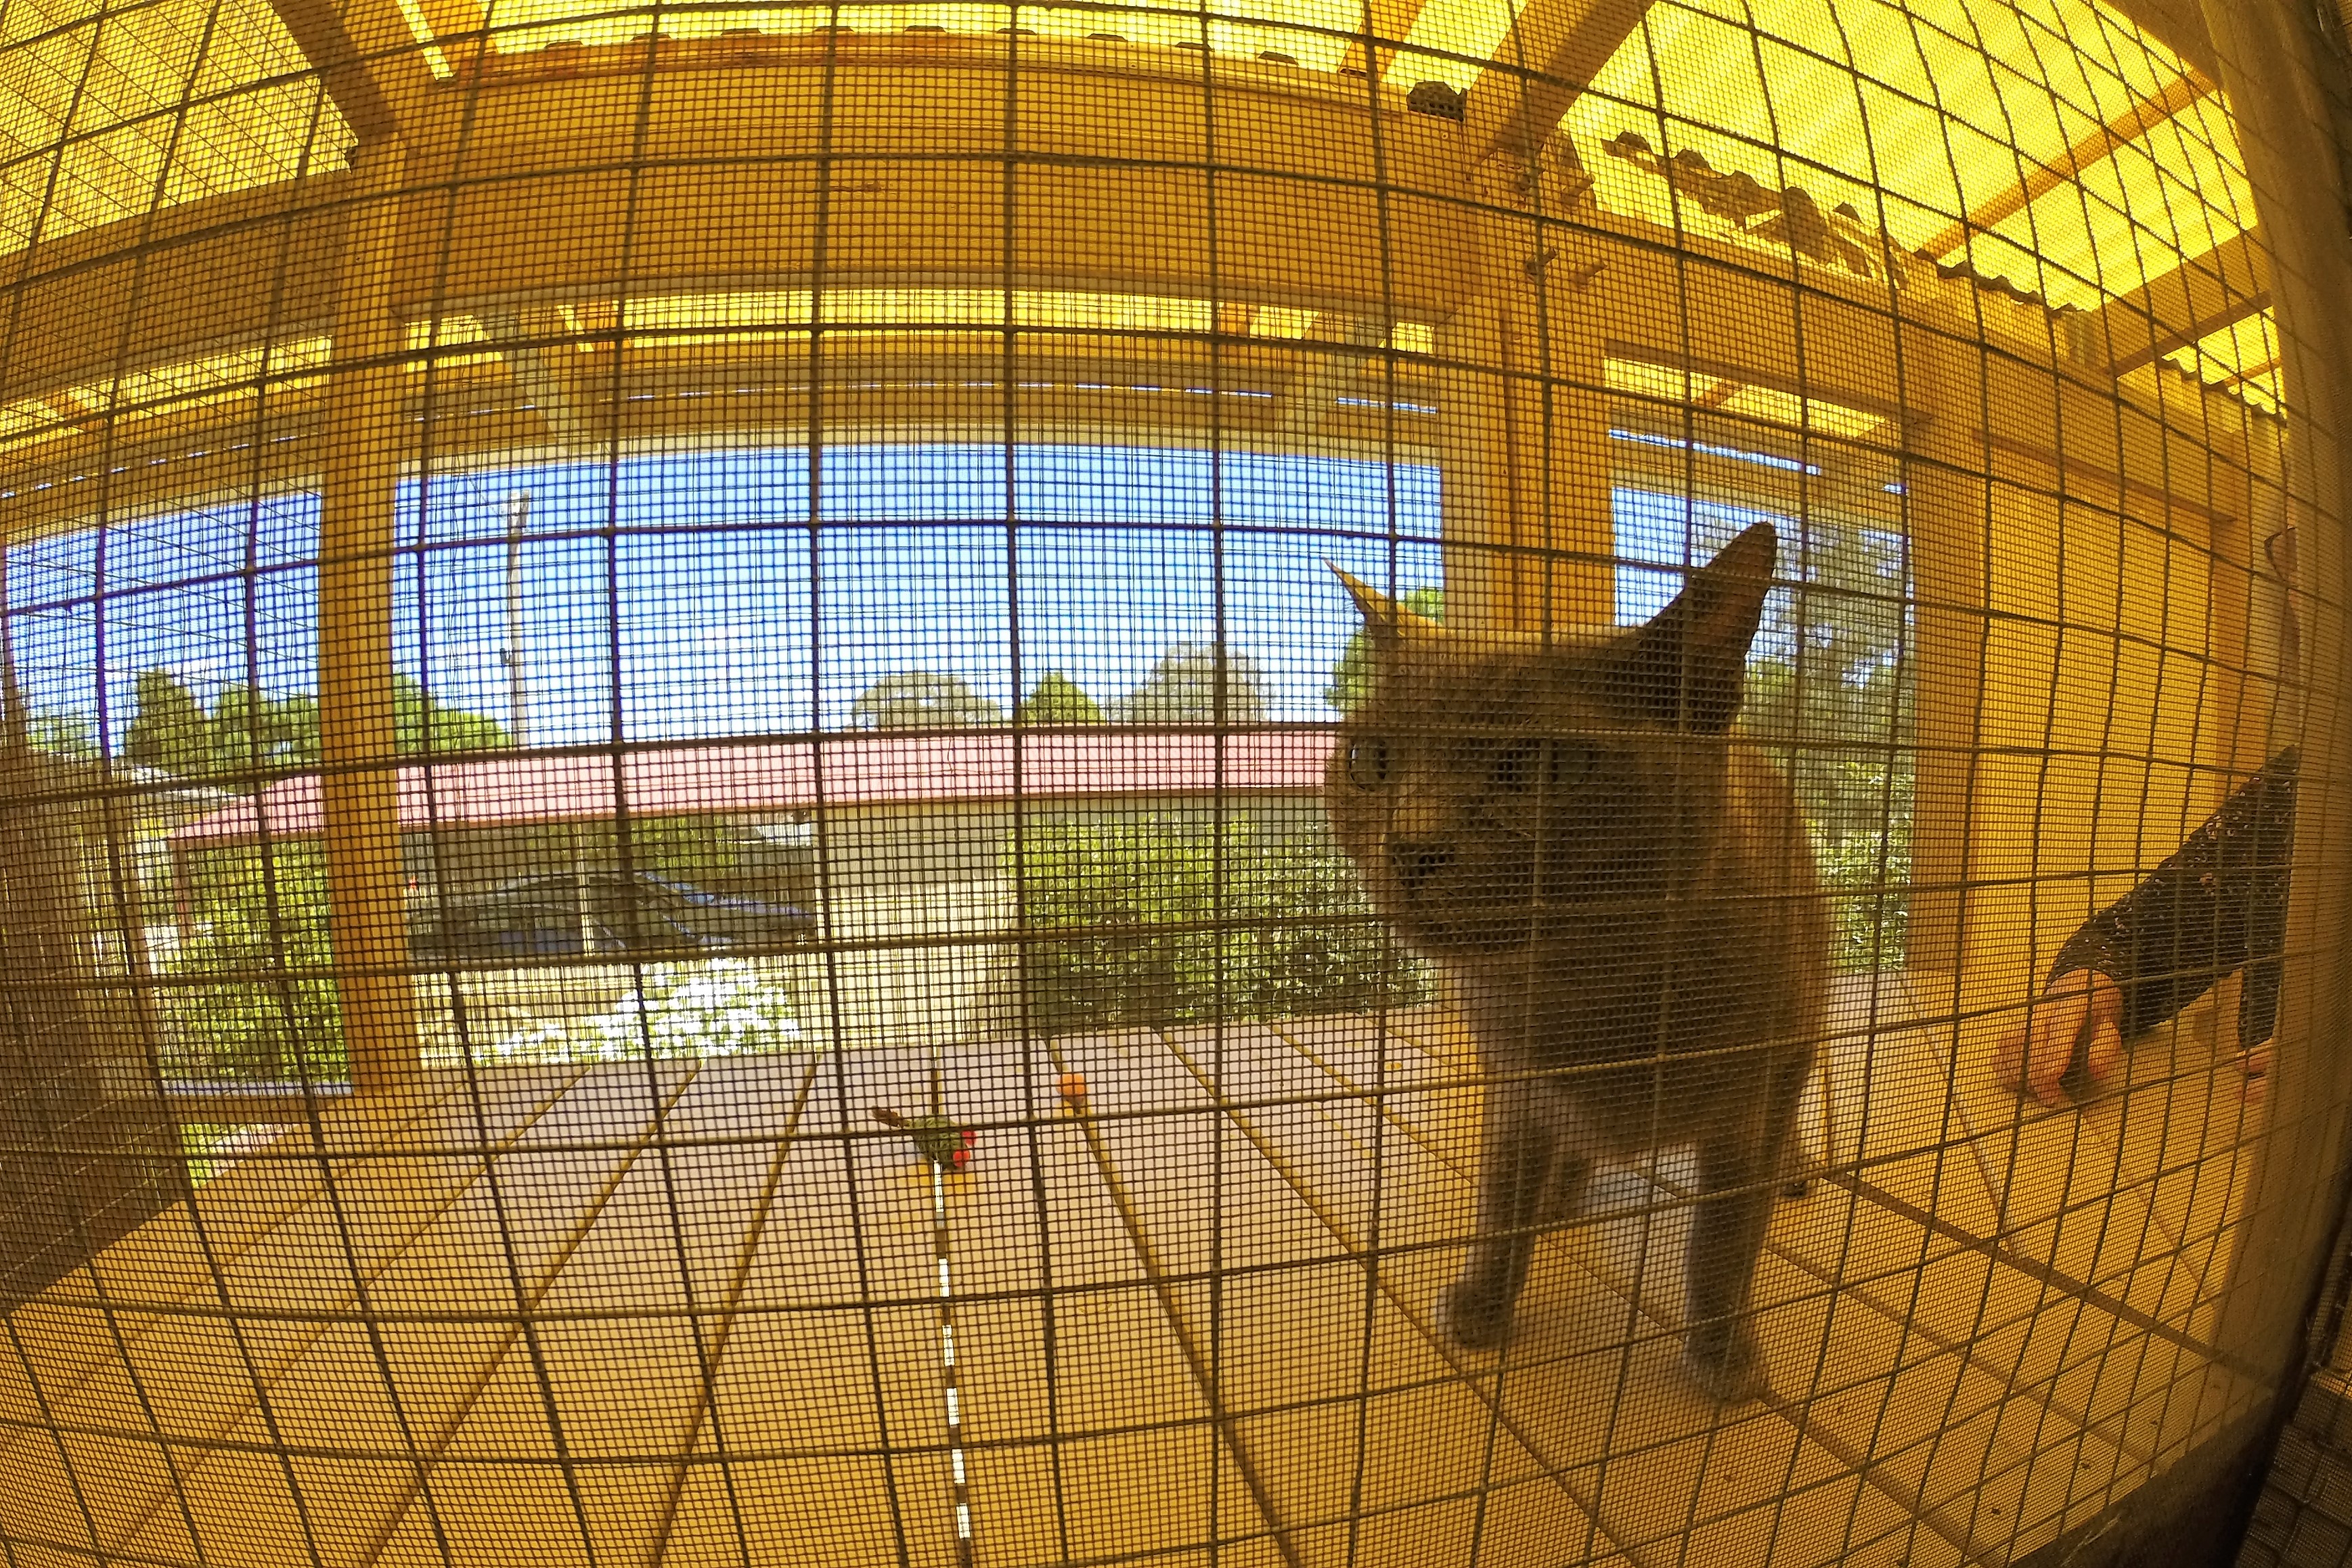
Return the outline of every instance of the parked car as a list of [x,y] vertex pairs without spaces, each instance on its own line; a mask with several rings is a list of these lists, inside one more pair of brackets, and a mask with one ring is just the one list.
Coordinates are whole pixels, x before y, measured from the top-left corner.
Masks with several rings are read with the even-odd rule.
[[421,901],[411,912],[412,950],[422,958],[517,959],[589,953],[676,952],[783,945],[814,936],[819,924],[815,915],[797,906],[731,898],[645,873],[551,873],[520,879],[483,892]]

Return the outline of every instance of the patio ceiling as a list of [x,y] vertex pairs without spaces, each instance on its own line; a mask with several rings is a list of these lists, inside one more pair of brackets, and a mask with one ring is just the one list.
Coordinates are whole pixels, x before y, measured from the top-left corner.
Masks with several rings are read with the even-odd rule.
[[[1196,8],[909,4],[887,6],[624,9],[559,0],[144,0],[130,5],[36,0],[0,12],[0,246],[21,245],[339,165],[353,141],[400,133],[424,99],[534,68],[554,45],[567,71],[653,33],[679,43],[678,64],[712,64],[682,47],[703,36],[743,48],[753,32],[781,42],[821,28],[996,36],[1014,26],[1043,40],[1118,37],[1146,69],[1154,47],[1249,59],[1271,54],[1307,81],[1375,67],[1390,90],[1439,79],[1467,91],[1473,152],[1540,150],[1557,130],[1595,176],[1602,206],[1701,232],[1722,225],[1660,180],[1600,151],[1629,131],[1667,156],[1686,152],[1774,192],[1794,186],[1903,246],[2012,283],[2061,306],[2140,319],[2116,337],[2148,344],[2201,379],[2275,407],[2277,350],[2251,203],[2227,106],[2195,58],[2210,51],[2174,0],[2130,0],[2137,20],[2095,0],[1251,0],[1208,14]],[[1100,307],[1072,294],[1063,313],[1084,326]]]

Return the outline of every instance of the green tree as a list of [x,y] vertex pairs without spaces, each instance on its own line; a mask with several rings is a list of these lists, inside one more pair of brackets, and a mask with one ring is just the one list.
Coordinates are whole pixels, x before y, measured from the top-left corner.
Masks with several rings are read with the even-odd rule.
[[859,727],[879,729],[928,728],[1002,724],[1004,712],[997,703],[980,695],[969,683],[955,675],[923,670],[911,670],[888,674],[870,685],[853,705],[852,715]]
[[1103,711],[1095,699],[1068,677],[1057,671],[1045,674],[1032,693],[1016,706],[1015,722],[1032,725],[1097,724],[1103,722]]
[[68,711],[29,715],[26,721],[26,740],[31,749],[49,756],[81,762],[94,762],[100,755],[95,722],[88,716]]
[[[1327,705],[1344,714],[1352,713],[1368,696],[1370,664],[1370,641],[1361,625],[1356,627],[1332,671],[1330,682],[1322,696]],[[1435,587],[1424,587],[1408,591],[1402,597],[1403,607],[1432,620],[1443,620],[1443,591]]]
[[[1181,642],[1164,650],[1136,690],[1114,701],[1108,714],[1113,721],[1127,724],[1248,726],[1265,722],[1270,705],[1266,685],[1256,663],[1245,655],[1227,649],[1221,660],[1215,645]],[[1221,713],[1218,699],[1222,677],[1223,698]]]
[[[318,698],[306,693],[276,699],[242,683],[225,687],[210,713],[168,672],[152,669],[136,678],[134,716],[123,747],[126,760],[187,778],[212,779],[230,786],[257,790],[275,773],[315,768],[323,757]],[[413,677],[397,674],[394,678],[394,736],[399,755],[438,755],[511,746],[511,736],[497,720],[441,703]]]
[[1816,516],[1805,528],[1802,556],[1783,542],[1784,569],[1801,563],[1806,580],[1786,596],[1775,595],[1751,655],[1740,727],[1771,750],[1791,777],[1837,911],[1839,959],[1852,968],[1900,965],[1906,934],[1914,736],[1913,693],[1903,652],[1907,623],[1905,541],[1891,530]]
[[511,736],[503,725],[491,718],[443,704],[412,677],[397,674],[394,678],[394,737],[396,749],[403,755],[427,753],[436,755],[470,750],[503,748],[513,744]]
[[155,669],[140,673],[134,683],[134,711],[125,737],[122,755],[129,763],[184,777],[204,777],[214,771],[214,744],[209,717],[193,694],[166,670]]
[[209,719],[212,771],[256,788],[265,781],[255,776],[272,769],[297,769],[316,765],[321,758],[316,699],[302,695],[277,700],[241,683],[224,689]]

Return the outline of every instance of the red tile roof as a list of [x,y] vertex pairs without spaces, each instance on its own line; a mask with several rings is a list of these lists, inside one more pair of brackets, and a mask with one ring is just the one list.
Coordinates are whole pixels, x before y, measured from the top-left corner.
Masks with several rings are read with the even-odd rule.
[[[1116,728],[1023,733],[1016,789],[1013,737],[1004,731],[918,736],[861,733],[743,747],[700,746],[627,753],[620,760],[620,783],[632,816],[716,815],[809,810],[821,800],[829,807],[1213,793],[1296,793],[1317,789],[1332,744],[1330,728],[1318,726],[1214,736]],[[404,831],[606,820],[617,814],[614,759],[610,754],[545,756],[525,754],[484,761],[403,766],[399,770],[399,821]],[[240,800],[172,833],[175,850],[228,847],[257,841],[265,825],[272,839],[317,838],[324,828],[319,777],[306,774],[273,784],[257,800]]]

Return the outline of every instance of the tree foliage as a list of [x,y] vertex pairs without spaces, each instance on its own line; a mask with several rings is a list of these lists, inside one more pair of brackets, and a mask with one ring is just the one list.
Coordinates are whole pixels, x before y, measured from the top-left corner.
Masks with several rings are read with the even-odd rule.
[[513,745],[509,731],[496,720],[439,702],[416,681],[404,675],[394,676],[394,709],[395,745],[401,755],[425,753],[437,754],[506,747]]
[[967,681],[952,674],[925,670],[908,670],[887,675],[869,685],[854,703],[851,715],[859,727],[887,730],[999,725],[1005,716],[1000,705],[978,693]]
[[93,762],[100,756],[95,722],[88,716],[71,712],[30,714],[26,720],[26,741],[32,750],[72,761]]
[[1915,726],[1911,680],[1903,656],[1906,622],[1904,540],[1890,531],[1816,518],[1807,527],[1803,585],[1769,607],[1751,656],[1741,727],[1769,747],[1790,775],[1811,833],[1824,880],[1835,895],[1837,954],[1845,967],[1901,965],[1906,931]]
[[[243,683],[226,686],[209,711],[183,683],[165,670],[142,671],[134,685],[135,709],[125,737],[123,755],[126,761],[184,778],[211,781],[226,787],[258,789],[272,775],[316,768],[323,756],[318,698],[306,693],[275,698]],[[496,720],[442,703],[413,677],[397,674],[394,678],[394,741],[399,755],[437,755],[511,746],[509,732]]]
[[332,979],[324,850],[315,841],[219,852],[200,856],[192,867],[188,894],[197,934],[171,955],[165,968],[175,983],[160,992],[165,1038],[163,1070],[166,1077],[232,1082],[335,1082],[348,1077],[338,990]]
[[214,772],[212,736],[209,720],[198,700],[178,680],[162,669],[141,672],[134,683],[135,709],[125,737],[122,754],[129,763],[184,777],[205,777]]
[[317,766],[323,756],[317,699],[303,694],[277,700],[246,685],[226,686],[217,699],[209,722],[211,773],[250,779],[270,770],[296,770]]
[[1103,709],[1091,695],[1059,671],[1046,673],[1028,696],[1021,701],[1015,710],[1015,722],[1030,725],[1101,724],[1104,720]]
[[1271,706],[1268,689],[1260,667],[1247,655],[1227,649],[1221,659],[1215,644],[1180,642],[1165,648],[1136,690],[1112,701],[1108,716],[1115,722],[1130,724],[1251,726],[1265,723]]

